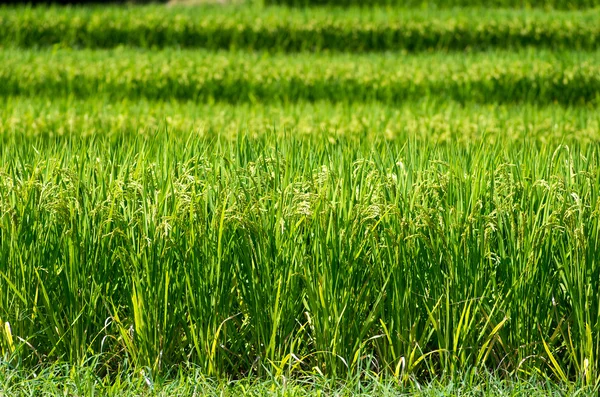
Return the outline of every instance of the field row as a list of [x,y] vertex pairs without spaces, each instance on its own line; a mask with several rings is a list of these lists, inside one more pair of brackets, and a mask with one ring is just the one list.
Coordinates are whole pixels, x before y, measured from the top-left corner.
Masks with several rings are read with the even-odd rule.
[[264,56],[260,54],[240,52],[169,51],[151,52],[131,50],[103,51],[38,51],[6,50],[0,54],[0,96],[62,97],[82,97],[107,96],[114,100],[144,98],[148,99],[241,102],[285,102],[305,100],[310,101],[354,102],[375,101],[394,103],[429,97],[486,103],[501,102],[583,104],[597,101],[600,90],[600,53],[563,52],[557,53],[536,51],[479,53],[468,55],[430,54],[413,56],[391,55],[284,55]]
[[366,7],[379,5],[409,7],[443,8],[456,7],[481,6],[484,7],[499,7],[504,8],[509,7],[526,8],[533,7],[544,8],[573,9],[593,7],[600,7],[600,1],[596,0],[492,0],[264,0],[264,4],[275,4],[292,6],[296,7],[317,6],[333,6],[346,7],[359,6]]
[[400,140],[411,139],[416,142],[449,142],[467,144],[483,141],[488,142],[502,141],[508,143],[522,141],[550,144],[569,143],[590,143],[600,141],[600,111],[595,107],[566,108],[556,105],[541,107],[533,105],[494,105],[462,104],[450,101],[434,102],[423,100],[392,107],[378,103],[336,104],[329,102],[302,102],[287,104],[198,104],[191,102],[115,101],[99,98],[84,100],[54,99],[50,100],[15,97],[0,101],[0,142],[16,137],[23,139],[59,139],[63,137],[98,137],[116,139],[138,136],[150,137],[164,131],[183,137],[205,137],[216,136],[233,139],[240,135],[259,136],[273,133],[282,136],[326,136],[334,140],[341,137],[347,140],[381,139]]
[[154,371],[167,370],[173,365],[194,364],[207,375],[326,373],[344,376],[364,369],[406,380],[411,376],[426,378],[484,367],[512,374],[543,373],[563,381],[577,377],[589,385],[600,379],[600,290],[592,287],[600,278],[600,174],[597,146],[533,145],[527,142],[463,145],[388,145],[385,141],[367,140],[350,145],[324,137],[275,139],[267,134],[255,139],[239,136],[237,140],[197,139],[162,132],[149,140],[134,137],[112,141],[101,138],[53,140],[30,146],[15,136],[0,147],[0,318],[11,325],[0,332],[0,353],[31,364],[62,359],[73,363],[100,352],[103,368],[116,370],[124,362]]
[[173,47],[190,47],[212,49],[240,49],[278,51],[318,51],[323,50],[353,52],[404,50],[408,51],[441,50],[477,50],[489,48],[521,48],[531,46],[553,49],[597,49],[600,42],[600,9],[579,11],[502,10],[476,9],[441,10],[405,9],[307,9],[301,11],[279,7],[237,7],[166,8],[149,6],[140,8],[74,8],[70,9],[50,8],[0,8],[0,45],[8,46],[35,47],[56,45],[93,48],[110,48],[122,45],[150,48]]

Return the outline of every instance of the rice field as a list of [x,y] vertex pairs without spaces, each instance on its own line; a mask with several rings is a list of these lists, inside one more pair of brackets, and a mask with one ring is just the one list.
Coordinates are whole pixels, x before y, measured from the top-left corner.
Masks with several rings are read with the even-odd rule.
[[396,7],[305,8],[298,9],[285,7],[209,6],[190,8],[155,6],[125,8],[110,6],[91,8],[0,8],[0,42],[6,46],[37,48],[52,46],[72,48],[112,48],[122,46],[152,49],[168,47],[185,48],[256,50],[272,52],[303,52],[325,51],[349,53],[388,51],[402,51],[413,52],[455,50],[515,49],[531,47],[558,50],[596,50],[600,39],[600,11],[598,2],[595,8],[582,8],[573,10],[517,9],[499,9],[480,7],[450,8]]
[[509,0],[488,5],[460,0],[441,6],[394,1],[338,2],[272,0],[262,4],[183,6],[0,6],[0,395],[72,394],[191,395],[399,395],[410,392],[425,395],[552,395],[575,392],[592,395],[600,389],[600,27],[600,9],[594,1],[535,1],[523,8]]

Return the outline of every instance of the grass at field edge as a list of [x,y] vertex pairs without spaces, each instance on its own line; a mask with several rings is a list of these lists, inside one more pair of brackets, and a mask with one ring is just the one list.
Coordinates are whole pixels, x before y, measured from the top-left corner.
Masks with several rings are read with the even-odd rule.
[[82,366],[56,365],[47,366],[36,371],[24,371],[16,369],[4,361],[0,361],[0,396],[66,395],[89,396],[124,396],[285,396],[289,397],[302,396],[453,396],[555,396],[567,395],[588,396],[598,395],[599,387],[583,387],[574,383],[558,383],[548,379],[533,376],[528,379],[506,378],[488,373],[476,373],[476,370],[444,379],[435,379],[422,383],[414,379],[401,382],[394,378],[381,378],[368,373],[337,380],[320,376],[316,373],[290,379],[286,376],[250,377],[239,379],[220,379],[207,377],[194,368],[176,369],[169,375],[157,378],[147,370],[132,371],[127,369],[107,376],[100,376],[93,368],[93,362]]

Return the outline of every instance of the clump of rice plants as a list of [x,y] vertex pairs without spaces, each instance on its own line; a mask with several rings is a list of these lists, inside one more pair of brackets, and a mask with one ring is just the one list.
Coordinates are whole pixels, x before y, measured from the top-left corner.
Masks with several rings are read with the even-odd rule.
[[499,52],[451,55],[442,53],[409,55],[373,54],[369,55],[327,54],[322,55],[306,54],[297,55],[281,54],[266,56],[257,53],[166,50],[162,51],[128,50],[75,51],[67,50],[37,51],[8,49],[0,54],[0,83],[3,87],[0,97],[25,96],[48,98],[65,97],[86,98],[102,96],[115,100],[135,99],[241,103],[281,103],[301,101],[323,101],[352,103],[375,102],[396,104],[427,98],[441,98],[463,102],[490,103],[519,103],[579,105],[597,103],[600,90],[600,68],[597,63],[600,56],[598,52],[567,52],[558,54],[546,51]]
[[455,9],[389,8],[309,8],[301,11],[284,7],[261,7],[249,6],[183,8],[147,7],[127,8],[110,6],[99,8],[66,8],[49,7],[27,8],[0,8],[0,45],[36,48],[54,46],[77,48],[111,48],[122,46],[149,48],[202,48],[212,50],[257,50],[273,52],[317,51],[352,52],[458,50],[514,49],[532,47],[568,50],[596,50],[600,37],[600,28],[597,23],[600,13],[597,8],[565,11],[471,8]]
[[596,107],[566,107],[558,105],[540,106],[529,104],[513,104],[495,105],[426,99],[408,102],[395,106],[379,103],[334,103],[329,101],[282,103],[252,103],[232,104],[220,102],[209,104],[198,104],[192,101],[163,101],[133,100],[114,101],[99,96],[82,100],[59,98],[49,101],[43,98],[18,96],[6,98],[0,105],[0,136],[7,139],[12,136],[59,138],[100,136],[104,138],[121,139],[137,135],[151,137],[159,130],[165,128],[175,135],[188,135],[193,132],[198,137],[220,136],[232,139],[239,135],[259,136],[268,131],[278,134],[292,134],[297,136],[327,135],[333,137],[342,136],[348,139],[385,139],[402,141],[410,138],[415,141],[471,143],[483,140],[489,143],[501,138],[505,143],[526,140],[540,144],[550,142],[570,144],[595,142],[600,136],[600,114]]
[[195,139],[162,131],[149,140],[137,137],[110,140],[94,137],[59,141],[14,135],[2,147],[0,198],[1,317],[10,327],[13,343],[3,333],[3,353],[11,359],[34,364],[57,360],[80,362],[100,353],[108,369],[125,360],[158,371],[191,362],[209,375],[319,372],[337,377],[363,369],[407,380],[412,376],[440,376],[482,367],[515,375],[540,372],[561,381],[585,378],[591,385],[598,380],[599,295],[592,285],[600,276],[598,197],[600,182],[597,145],[525,144],[424,144],[354,143],[341,139],[287,137],[273,144],[269,133],[252,139]]

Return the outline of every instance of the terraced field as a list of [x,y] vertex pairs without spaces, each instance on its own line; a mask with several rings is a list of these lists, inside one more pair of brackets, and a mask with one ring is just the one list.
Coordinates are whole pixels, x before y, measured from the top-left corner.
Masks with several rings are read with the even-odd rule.
[[375,1],[361,8],[351,0],[325,5],[319,0],[274,0],[261,4],[194,6],[1,7],[0,17],[0,395],[33,395],[54,390],[62,394],[179,394],[208,393],[298,395],[396,394],[410,392],[435,393],[596,393],[600,385],[600,26],[600,9],[594,1],[535,1],[521,8],[509,0],[484,7],[476,1],[456,0],[443,7],[419,2]]

